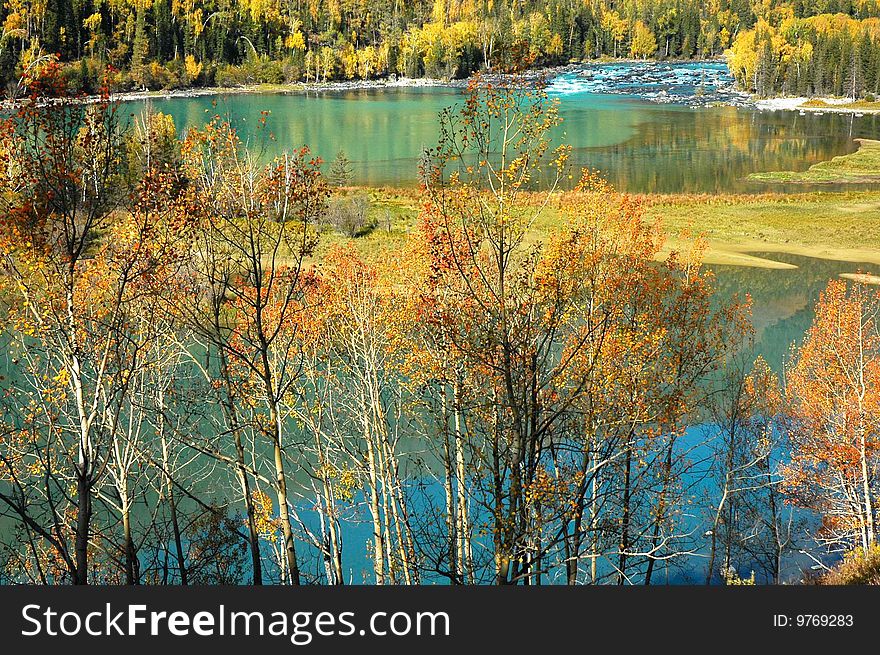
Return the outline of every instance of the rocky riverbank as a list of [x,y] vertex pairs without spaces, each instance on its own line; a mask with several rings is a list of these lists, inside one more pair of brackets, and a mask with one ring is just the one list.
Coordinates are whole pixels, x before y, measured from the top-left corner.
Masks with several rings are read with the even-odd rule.
[[[611,62],[604,61],[535,69],[525,72],[526,79],[547,84],[547,90],[551,95],[564,96],[581,93],[628,95],[663,104],[681,104],[691,106],[731,105],[746,106],[750,104],[749,96],[736,89],[734,81],[723,61],[673,61],[665,62],[616,60]],[[446,80],[430,78],[408,78],[392,76],[384,79],[306,82],[285,84],[260,84],[229,87],[190,88],[156,91],[130,91],[111,94],[111,100],[123,102],[143,101],[153,99],[188,98],[220,95],[266,93],[278,94],[335,92],[366,89],[437,87],[465,87],[468,83],[467,79]],[[87,97],[83,102],[98,102],[98,97]],[[491,81],[500,77],[488,76]]]
[[[451,81],[429,78],[399,78],[395,76],[383,79],[293,83],[289,84],[259,84],[230,87],[193,87],[182,89],[129,91],[112,93],[109,98],[111,102],[140,102],[155,99],[190,98],[240,94],[260,94],[314,93],[366,89],[437,87],[466,86],[467,80]],[[9,111],[18,106],[19,100],[0,100],[0,111]],[[88,103],[97,103],[102,99],[98,96],[86,96],[75,98],[77,102]]]
[[[441,86],[460,86],[467,83],[429,78],[399,78],[395,76],[383,79],[292,83],[288,84],[260,84],[231,87],[214,87],[179,89],[163,91],[136,91],[111,94],[111,100],[124,102],[154,99],[185,98],[235,94],[272,93],[312,93],[366,89],[434,87]],[[97,101],[96,97],[88,100]]]
[[[855,114],[880,113],[880,102],[854,101],[844,98],[785,97],[758,99],[739,89],[723,60],[693,61],[670,61],[615,60],[571,64],[553,67],[532,69],[523,74],[527,80],[545,84],[550,96],[563,97],[585,94],[630,96],[660,104],[673,104],[691,107],[730,106],[770,111],[788,111]],[[407,78],[393,75],[387,78],[366,80],[319,81],[284,84],[259,84],[230,87],[191,88],[156,91],[132,91],[111,94],[111,101],[134,102],[155,99],[186,98],[238,94],[290,94],[397,88],[440,87],[460,88],[468,85],[468,79]],[[98,102],[98,97],[86,97],[82,102]],[[5,109],[15,106],[14,102],[7,101],[2,104]],[[497,82],[502,76],[490,76],[486,78]]]

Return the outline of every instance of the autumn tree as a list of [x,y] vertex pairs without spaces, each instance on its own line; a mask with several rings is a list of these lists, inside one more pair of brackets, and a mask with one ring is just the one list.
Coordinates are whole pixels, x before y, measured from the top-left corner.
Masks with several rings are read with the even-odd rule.
[[613,56],[617,57],[619,48],[626,36],[627,24],[617,11],[611,10],[606,10],[602,15],[601,27],[607,34],[613,45]]
[[645,220],[639,200],[620,195],[593,174],[586,173],[574,194],[563,196],[560,202],[572,228],[554,240],[548,267],[557,283],[573,296],[572,335],[566,346],[571,357],[566,375],[570,385],[567,393],[574,396],[568,420],[573,434],[553,448],[553,466],[560,478],[569,480],[561,534],[568,584],[576,584],[582,575],[581,559],[589,562],[587,579],[594,584],[602,574],[596,562],[614,552],[617,566],[612,570],[619,583],[630,582],[641,573],[645,584],[650,584],[657,564],[672,561],[691,551],[692,529],[685,525],[679,509],[689,501],[684,481],[695,475],[687,448],[680,448],[681,435],[706,402],[706,383],[736,348],[748,329],[744,308],[739,302],[713,307],[714,284],[712,274],[701,268],[701,245],[660,258],[665,238],[658,225]]
[[[0,498],[33,536],[46,544],[66,580],[85,585],[98,573],[89,570],[96,543],[93,523],[98,495],[113,462],[129,470],[118,458],[133,383],[145,363],[144,353],[154,335],[152,327],[139,320],[148,301],[173,276],[177,261],[173,235],[183,228],[178,204],[164,202],[165,179],[149,179],[142,189],[144,199],[133,204],[120,221],[115,214],[125,201],[121,143],[115,108],[106,101],[87,107],[69,102],[58,65],[50,64],[28,83],[34,94],[5,125],[3,179],[6,218],[2,225],[3,284],[11,300],[9,324],[23,375],[15,390],[18,430],[10,437],[3,454],[3,477],[9,485]],[[129,535],[123,537],[128,582],[135,581],[132,543]],[[36,99],[49,95],[59,100],[45,105]],[[126,499],[120,508],[125,521]]]
[[749,368],[739,356],[727,366],[710,405],[713,425],[717,431],[710,443],[714,453],[712,469],[716,494],[711,499],[711,523],[707,531],[709,543],[706,583],[730,577],[731,573],[739,575],[739,568],[749,566],[753,572],[757,569],[769,580],[779,583],[782,572],[782,558],[791,547],[795,522],[790,508],[784,506],[779,469],[782,452],[782,423],[783,399],[779,381],[764,359],[759,357]]
[[791,422],[788,431],[791,448],[791,462],[783,468],[784,485],[794,501],[819,513],[822,519],[818,540],[833,549],[861,547],[867,553],[876,541],[876,508],[878,453],[878,430],[880,426],[880,331],[877,326],[880,297],[873,288],[836,279],[823,291],[815,308],[815,317],[802,345],[793,352],[792,362],[786,373],[786,393],[790,404]]
[[639,59],[646,59],[652,56],[657,50],[657,45],[655,37],[652,31],[641,21],[636,21],[632,28],[632,32],[630,48],[630,56]]
[[328,355],[334,364],[329,381],[336,389],[335,402],[328,407],[337,432],[334,448],[338,454],[337,458],[364,481],[365,494],[372,527],[371,553],[377,584],[419,583],[419,573],[403,471],[401,439],[413,425],[406,386],[402,380],[403,338],[414,318],[401,304],[397,293],[380,271],[361,260],[351,248],[333,250],[325,260],[322,295],[325,306]]
[[[588,489],[620,512],[620,530],[614,539],[619,578],[626,581],[630,560],[638,559],[649,582],[653,563],[683,553],[673,545],[687,535],[674,524],[674,495],[685,461],[675,447],[690,412],[701,403],[700,382],[717,367],[746,325],[740,306],[711,309],[712,276],[699,269],[700,249],[670,256],[661,268],[653,264],[664,242],[657,227],[643,222],[639,202],[616,193],[587,172],[576,192],[556,206],[554,190],[565,171],[566,148],[551,149],[548,132],[559,120],[540,88],[521,86],[515,76],[492,86],[475,80],[459,113],[447,113],[429,184],[423,231],[431,257],[430,309],[450,361],[461,360],[468,383],[458,386],[474,395],[463,421],[464,443],[483,473],[478,483],[484,509],[491,517],[496,583],[540,583],[550,556],[563,544],[569,582],[577,581],[581,539],[599,525],[584,525]],[[551,209],[570,217],[571,227],[546,244],[529,245],[525,240],[535,219]],[[636,529],[636,499],[643,500],[641,522]],[[541,184],[547,191],[527,191]]]
[[[561,148],[551,153],[548,132],[558,121],[555,107],[547,104],[546,94],[515,77],[495,86],[478,79],[471,82],[466,101],[458,113],[448,111],[443,115],[441,137],[434,173],[428,188],[430,200],[426,212],[438,273],[448,277],[441,285],[460,320],[471,327],[468,333],[449,334],[485,381],[484,425],[493,456],[488,463],[492,489],[492,507],[496,581],[503,585],[532,575],[526,554],[529,516],[525,494],[536,473],[543,443],[555,417],[538,411],[535,384],[547,384],[558,374],[549,351],[553,342],[541,331],[541,294],[530,273],[537,262],[537,254],[523,249],[523,239],[542,206],[528,207],[517,200],[534,180],[538,165],[549,164],[551,190],[563,175],[567,151]],[[550,364],[538,371],[537,364]]]
[[[320,162],[312,157],[307,148],[283,155],[263,167],[244,149],[230,125],[215,119],[203,131],[191,131],[184,146],[185,173],[198,192],[204,217],[200,235],[196,241],[192,286],[194,306],[207,308],[196,320],[221,357],[222,379],[233,402],[241,403],[246,411],[230,406],[233,435],[243,426],[237,424],[250,414],[249,427],[272,444],[272,481],[283,538],[283,578],[290,583],[299,585],[300,577],[295,544],[286,463],[288,440],[281,408],[282,400],[297,380],[301,352],[293,346],[296,332],[290,325],[307,309],[303,304],[305,289],[311,281],[303,266],[315,247],[314,224],[325,209],[328,189],[319,171]],[[241,449],[236,441],[239,473],[244,476]]]

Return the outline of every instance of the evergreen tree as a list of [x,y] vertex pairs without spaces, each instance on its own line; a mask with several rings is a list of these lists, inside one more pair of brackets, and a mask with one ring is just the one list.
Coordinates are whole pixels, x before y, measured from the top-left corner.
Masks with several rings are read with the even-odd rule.
[[[0,40],[0,81],[17,80],[22,53],[30,49],[57,54],[76,79],[79,59],[88,56],[121,68],[121,85],[158,87],[189,83],[182,64],[188,54],[205,67],[200,81],[212,83],[216,73],[227,84],[384,77],[389,75],[464,77],[483,67],[504,65],[526,50],[536,64],[547,64],[606,56],[627,56],[656,59],[713,57],[736,49],[747,58],[737,67],[740,87],[767,95],[779,93],[861,95],[878,89],[880,50],[880,2],[785,0],[721,0],[711,3],[694,0],[645,0],[638,2],[559,0],[478,0],[472,3],[450,3],[428,0],[400,4],[385,0],[370,1],[371,12],[360,12],[358,3],[318,0],[303,5],[253,0],[193,3],[174,0],[73,0],[47,0],[37,3],[21,0],[0,1],[0,21],[7,35]],[[146,75],[148,62],[160,65],[156,75]],[[736,41],[752,40],[746,47]],[[97,69],[90,61],[92,78]]]
[[328,174],[331,181],[335,186],[342,187],[348,186],[351,180],[353,172],[351,163],[343,149],[340,149],[337,153],[335,158],[331,165]]
[[132,77],[143,85],[145,82],[143,71],[144,66],[149,53],[149,44],[147,39],[144,10],[139,7],[135,20],[131,65]]

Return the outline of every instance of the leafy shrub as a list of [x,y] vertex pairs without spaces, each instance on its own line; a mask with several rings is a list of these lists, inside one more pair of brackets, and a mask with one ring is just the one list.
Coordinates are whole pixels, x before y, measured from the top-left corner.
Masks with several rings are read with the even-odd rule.
[[368,196],[363,192],[334,199],[329,204],[326,217],[326,222],[335,229],[350,238],[354,238],[368,232],[374,225],[368,218],[370,203]]
[[285,74],[284,65],[281,61],[270,60],[262,56],[256,68],[257,83],[280,84],[285,81]]
[[726,586],[755,586],[755,574],[753,570],[749,578],[740,577],[737,571],[732,567],[722,573],[722,575]]
[[177,132],[172,116],[159,112],[147,111],[133,118],[131,129],[126,132],[124,139],[129,182],[133,188],[145,177],[149,166],[174,170],[179,166],[180,154],[180,142],[177,138]]
[[880,545],[875,545],[866,552],[863,548],[857,548],[847,554],[841,563],[819,579],[819,584],[824,585],[880,585]]
[[239,66],[231,64],[220,64],[216,69],[214,73],[214,82],[217,86],[224,87],[232,87],[244,85],[243,78],[243,74]]
[[130,83],[125,85],[124,80],[122,86],[129,88],[155,90],[169,90],[186,86],[185,74],[182,62],[178,60],[174,60],[164,65],[154,61],[133,68],[130,73]]
[[77,62],[73,62],[64,66],[62,73],[71,92],[92,95],[98,93],[104,73],[104,66],[97,60],[88,58],[84,58]]
[[297,62],[289,61],[284,66],[284,81],[287,83],[294,83],[302,80],[305,72],[302,64]]
[[265,56],[259,58],[251,57],[239,65],[225,64],[218,66],[214,75],[214,81],[218,86],[229,87],[242,86],[252,84],[282,84],[287,80],[289,75],[296,75],[297,71],[280,61],[272,60]]

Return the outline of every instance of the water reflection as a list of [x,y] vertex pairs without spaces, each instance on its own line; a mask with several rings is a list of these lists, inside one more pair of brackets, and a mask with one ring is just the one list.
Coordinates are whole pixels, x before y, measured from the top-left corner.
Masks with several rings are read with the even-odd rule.
[[838,278],[840,274],[861,271],[877,271],[877,265],[821,259],[782,253],[752,253],[758,256],[798,266],[791,269],[771,269],[718,265],[711,266],[716,275],[719,301],[729,299],[735,294],[750,294],[752,299],[752,320],[755,330],[755,354],[763,356],[774,369],[778,371],[787,357],[792,344],[800,342],[813,319],[813,309],[821,291],[826,287],[829,280]]
[[[630,191],[671,193],[680,192],[753,192],[790,190],[747,181],[746,176],[753,172],[775,170],[804,170],[812,164],[855,149],[853,138],[877,138],[880,128],[878,116],[812,115],[801,116],[795,112],[761,112],[731,107],[689,108],[649,104],[642,101],[622,101],[624,112],[638,117],[636,133],[631,138],[611,146],[575,148],[575,163],[601,169],[618,188]],[[577,133],[572,126],[584,122],[590,124],[589,108],[564,111],[570,133]]]
[[[573,146],[573,166],[599,168],[619,189],[634,192],[762,192],[769,187],[743,179],[751,172],[774,170],[804,170],[811,164],[853,151],[853,138],[880,138],[880,117],[875,115],[809,114],[802,116],[795,112],[765,112],[725,106],[696,108],[659,104],[628,96],[581,93],[560,98],[564,122],[554,135]],[[461,99],[459,89],[430,87],[357,90],[311,94],[247,94],[194,98],[179,98],[150,101],[155,109],[172,115],[181,131],[204,123],[215,112],[230,117],[253,147],[265,147],[268,154],[306,144],[327,161],[342,147],[353,162],[355,183],[367,185],[415,185],[419,153],[437,143],[437,113]],[[257,121],[264,110],[272,112],[267,129],[258,130]],[[125,111],[139,113],[143,103],[130,103]]]

